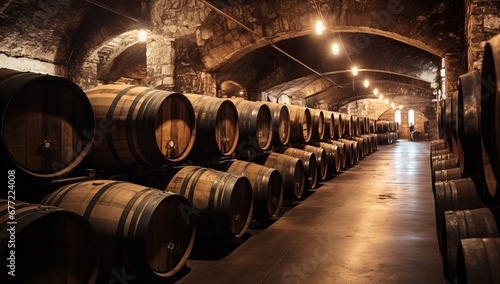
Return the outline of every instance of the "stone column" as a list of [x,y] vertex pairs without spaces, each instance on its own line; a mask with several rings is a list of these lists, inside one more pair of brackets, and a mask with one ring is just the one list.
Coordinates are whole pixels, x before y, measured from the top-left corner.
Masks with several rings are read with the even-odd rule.
[[149,40],[148,38],[146,59],[147,67],[146,86],[164,90],[174,90],[174,73],[175,69],[174,66],[175,52],[173,46],[173,38],[166,37],[159,35],[152,35]]

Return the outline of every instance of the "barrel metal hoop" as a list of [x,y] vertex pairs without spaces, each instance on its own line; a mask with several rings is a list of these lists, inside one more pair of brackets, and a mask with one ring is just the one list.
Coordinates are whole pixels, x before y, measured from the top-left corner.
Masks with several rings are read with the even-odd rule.
[[[144,129],[140,124],[136,119],[134,126],[134,114],[136,107],[144,96],[148,95],[151,89],[146,89],[137,95],[134,99],[128,110],[126,118],[126,129],[129,129],[126,132],[126,138],[129,150],[136,161],[139,162],[147,163],[147,158],[144,158],[144,156],[140,157],[138,152],[136,151],[136,147],[134,144],[134,140],[136,140],[139,148],[141,147],[140,145],[143,140],[144,135],[140,135],[138,132]],[[133,132],[135,132],[137,139],[134,139]],[[139,119],[139,111],[136,118]],[[143,100],[145,101],[151,97],[151,96]]]

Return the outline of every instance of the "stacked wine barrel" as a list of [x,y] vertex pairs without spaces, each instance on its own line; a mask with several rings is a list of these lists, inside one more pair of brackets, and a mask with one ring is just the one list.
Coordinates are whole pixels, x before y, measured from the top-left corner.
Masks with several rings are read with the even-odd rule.
[[391,121],[387,121],[377,120],[375,124],[376,133],[378,134],[378,143],[381,144],[391,144],[395,142],[399,139],[399,125],[397,122]]
[[[2,168],[21,177],[26,183],[18,188],[29,192],[24,196],[33,200],[12,202],[19,217],[27,220],[19,231],[28,237],[41,230],[50,241],[27,243],[25,247],[35,246],[41,258],[43,250],[51,250],[53,258],[36,267],[36,262],[23,262],[28,282],[61,282],[59,278],[82,282],[105,281],[124,270],[139,281],[160,281],[177,273],[186,263],[196,240],[225,241],[244,236],[253,222],[280,217],[283,206],[306,199],[308,190],[318,188],[322,182],[355,165],[378,148],[379,141],[375,119],[292,105],[285,105],[269,102],[254,102],[238,98],[224,99],[195,94],[185,94],[129,85],[104,85],[83,91],[72,82],[61,77],[0,69],[0,95],[2,138],[0,145]],[[74,264],[75,253],[92,261],[79,268]],[[3,218],[0,227],[6,229],[8,220]],[[9,212],[9,201],[0,201]],[[5,244],[0,249],[5,254],[9,253]],[[60,238],[61,234],[68,236],[63,242]]]
[[500,36],[496,36],[487,42],[481,71],[473,71],[459,76],[458,92],[450,93],[446,99],[440,102],[441,110],[438,121],[441,139],[432,141],[430,147],[431,170],[435,200],[435,209],[439,248],[443,259],[444,276],[452,283],[462,283],[483,284],[500,283],[500,200],[500,194],[497,190],[497,183],[500,179],[500,140],[499,109],[500,95],[498,87],[500,80]]

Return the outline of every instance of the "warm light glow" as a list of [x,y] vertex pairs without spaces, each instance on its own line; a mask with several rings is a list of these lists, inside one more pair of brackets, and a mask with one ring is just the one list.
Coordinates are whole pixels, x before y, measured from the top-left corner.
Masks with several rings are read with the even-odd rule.
[[357,67],[353,67],[352,70],[352,72],[353,76],[357,76],[358,74],[358,68]]
[[334,43],[332,47],[332,52],[334,55],[338,55],[339,53],[339,45],[336,43]]
[[389,101],[386,97],[385,102],[387,105]]
[[144,30],[140,30],[138,34],[138,40],[141,42],[145,42],[147,39],[147,32]]
[[399,105],[399,110],[402,110],[403,106],[401,105]]
[[380,101],[381,100],[383,99],[383,95],[381,93],[379,96]]
[[373,92],[375,95],[378,95],[379,91],[376,87]]
[[368,88],[370,83],[369,84],[369,80],[364,80],[364,84],[363,82],[365,88]]
[[395,103],[393,101],[391,104],[391,108],[395,109],[393,108],[395,108]]
[[322,21],[320,20],[319,19],[316,23],[315,31],[317,35],[321,35],[325,30],[326,29]]

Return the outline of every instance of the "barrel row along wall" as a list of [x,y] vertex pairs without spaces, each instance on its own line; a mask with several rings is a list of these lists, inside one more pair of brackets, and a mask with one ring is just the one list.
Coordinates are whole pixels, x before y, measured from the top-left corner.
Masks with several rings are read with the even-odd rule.
[[[123,268],[142,280],[169,277],[178,272],[187,261],[195,239],[227,240],[243,236],[252,222],[282,216],[282,208],[305,198],[309,189],[317,188],[322,182],[355,165],[379,147],[378,132],[397,134],[397,124],[368,118],[291,106],[266,104],[241,100],[234,101],[164,91],[129,85],[106,85],[83,92],[71,82],[58,77],[2,70],[2,90],[8,90],[13,99],[2,101],[4,137],[2,147],[2,168],[18,178],[18,200],[4,200],[2,204],[30,202],[44,204],[22,206],[15,210],[18,215],[29,207],[35,217],[40,210],[58,210],[72,217],[89,236],[86,240],[79,239],[83,234],[74,234],[75,241],[45,243],[46,250],[66,252],[68,246],[81,246],[95,261],[74,275],[83,282],[101,281]],[[74,266],[60,267],[67,259],[54,252],[54,259],[47,259],[43,270],[56,282],[67,273],[73,275]],[[34,238],[38,222],[33,221],[18,229],[28,241]],[[35,279],[40,275],[27,262],[22,269],[34,273],[22,273]],[[56,234],[52,221],[48,218],[47,235]],[[24,141],[14,140],[19,131],[29,134]],[[272,140],[272,134],[277,134],[280,139]],[[213,211],[220,212],[214,221]],[[63,101],[60,106],[53,101]],[[172,230],[183,234],[172,234]],[[146,248],[139,251],[136,246]]]
[[430,151],[431,172],[433,184],[438,242],[443,261],[444,276],[452,283],[495,283],[499,266],[500,252],[499,248],[500,238],[500,194],[496,188],[500,175],[497,136],[498,129],[497,118],[498,109],[496,103],[498,99],[498,89],[495,87],[499,82],[497,66],[500,37],[496,36],[486,42],[482,67],[460,76],[457,86],[458,91],[441,102],[441,112],[439,116],[439,127],[444,139],[432,141]]

